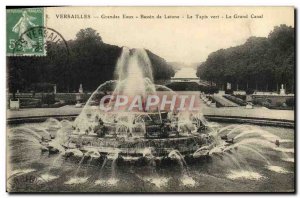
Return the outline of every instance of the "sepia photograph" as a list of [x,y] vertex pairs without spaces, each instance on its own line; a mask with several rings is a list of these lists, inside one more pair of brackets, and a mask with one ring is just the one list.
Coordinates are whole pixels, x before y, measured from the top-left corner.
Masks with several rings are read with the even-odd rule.
[[207,193],[277,193],[296,193],[295,126],[296,75],[295,64],[295,8],[291,6],[235,7],[162,7],[117,7],[103,6],[77,7],[73,6],[51,7],[17,7],[7,6],[6,12],[6,191],[10,193]]

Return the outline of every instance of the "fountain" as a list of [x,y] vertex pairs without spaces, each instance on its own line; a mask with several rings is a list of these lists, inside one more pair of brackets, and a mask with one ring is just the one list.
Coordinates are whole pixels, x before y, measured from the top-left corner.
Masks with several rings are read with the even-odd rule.
[[[282,138],[268,131],[254,125],[223,125],[207,122],[199,110],[181,111],[171,108],[173,102],[158,98],[162,95],[175,96],[180,99],[179,94],[161,85],[154,85],[151,64],[145,50],[123,48],[123,51],[117,63],[114,80],[107,81],[98,87],[86,103],[79,116],[72,122],[65,120],[59,121],[52,118],[41,124],[32,126],[28,125],[13,127],[10,131],[8,136],[10,152],[9,153],[10,161],[16,164],[10,175],[28,174],[37,170],[28,168],[33,161],[43,156],[46,162],[49,156],[56,155],[41,174],[41,178],[46,182],[55,180],[60,177],[59,174],[51,175],[58,160],[62,160],[62,170],[65,164],[70,162],[74,165],[71,172],[68,168],[67,180],[61,185],[74,185],[86,183],[91,179],[94,186],[116,187],[122,183],[122,171],[127,171],[126,166],[137,167],[144,166],[145,170],[149,170],[146,176],[136,172],[133,167],[134,178],[149,183],[158,189],[165,188],[172,184],[175,177],[171,175],[162,175],[161,168],[171,169],[175,167],[176,178],[181,188],[194,188],[198,186],[202,178],[214,180],[216,176],[200,174],[198,169],[190,167],[194,164],[207,164],[230,180],[238,180],[245,179],[253,181],[266,179],[266,176],[257,170],[258,168],[278,174],[288,174],[292,172],[281,167],[282,163],[289,164],[294,162],[293,140]],[[87,169],[91,165],[96,172],[95,177],[88,175]],[[184,103],[179,102],[175,107],[182,107]],[[80,175],[86,166],[85,173]],[[166,108],[161,108],[164,104]]]
[[[199,112],[176,111],[171,108],[174,95],[179,98],[175,93],[161,85],[157,86],[153,83],[152,68],[151,63],[145,50],[141,49],[129,49],[124,47],[121,55],[117,63],[115,74],[116,80],[106,82],[98,87],[87,102],[81,113],[76,119],[73,124],[72,129],[67,132],[68,135],[59,138],[59,142],[54,140],[42,144],[54,152],[63,152],[62,147],[67,148],[66,152],[66,156],[81,156],[83,152],[85,157],[90,156],[92,151],[95,158],[112,154],[118,152],[118,159],[133,161],[145,157],[145,150],[148,152],[147,155],[159,158],[166,156],[175,148],[184,155],[191,155],[202,147],[210,145],[213,138],[203,131],[205,127],[203,116],[198,115]],[[154,101],[161,92],[166,95],[159,101]],[[166,99],[170,94],[173,97],[171,102]],[[182,110],[185,104],[178,104]],[[170,104],[168,111],[164,108]],[[103,99],[107,96],[107,100]]]

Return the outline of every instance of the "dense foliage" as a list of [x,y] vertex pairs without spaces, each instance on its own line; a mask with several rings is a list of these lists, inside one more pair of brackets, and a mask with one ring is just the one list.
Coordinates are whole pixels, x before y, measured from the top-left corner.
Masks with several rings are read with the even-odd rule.
[[293,93],[294,89],[294,72],[295,62],[294,47],[295,43],[294,32],[294,28],[283,25],[275,27],[270,33],[267,38],[261,37],[251,37],[242,45],[225,49],[221,49],[210,54],[205,62],[200,65],[197,70],[197,75],[202,79],[214,82],[221,88],[225,86],[227,82],[231,83],[233,89],[239,88],[240,89],[250,89],[274,91],[278,89],[281,84],[285,84],[288,91]]
[[[7,65],[8,77],[8,87],[10,92],[15,92],[18,90],[23,91],[53,91],[53,85],[56,84],[58,92],[71,92],[78,91],[79,85],[81,82],[85,91],[93,91],[102,83],[113,78],[113,74],[115,69],[115,65],[122,50],[120,47],[107,44],[103,42],[101,37],[94,29],[88,28],[86,29],[81,29],[76,35],[76,39],[67,41],[69,52],[68,54],[64,49],[63,44],[59,44],[47,42],[47,56],[43,57],[8,57]],[[152,63],[154,79],[168,79],[174,75],[174,70],[167,64],[165,60],[158,56],[147,50],[147,52]]]
[[162,58],[148,50],[146,50],[150,60],[152,64],[153,76],[155,80],[164,80],[169,79],[173,76],[175,75],[175,71],[170,64],[169,64]]

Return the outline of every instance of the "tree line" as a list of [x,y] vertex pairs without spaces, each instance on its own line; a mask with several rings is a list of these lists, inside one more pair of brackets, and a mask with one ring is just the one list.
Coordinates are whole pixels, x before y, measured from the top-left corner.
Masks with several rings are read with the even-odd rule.
[[[88,28],[86,29],[81,29],[76,35],[76,39],[67,41],[68,49],[68,53],[64,48],[62,43],[47,42],[46,46],[47,50],[47,56],[36,56],[24,57],[20,56],[12,57],[14,56],[7,57],[7,75],[9,92],[14,93],[18,90],[21,92],[27,92],[31,91],[38,92],[42,92],[53,91],[53,86],[56,85],[58,92],[77,92],[81,82],[85,91],[94,91],[99,85],[108,80],[113,79],[116,62],[121,53],[122,48],[120,47],[104,43],[100,35],[93,28]],[[156,55],[150,51],[146,50],[150,59],[151,60],[154,80],[166,79],[170,79],[175,73],[171,66],[162,58]]]
[[202,79],[216,83],[219,88],[226,88],[226,83],[231,83],[234,90],[239,89],[249,89],[265,91],[275,91],[279,89],[281,84],[284,84],[288,92],[294,92],[295,50],[294,28],[286,25],[281,25],[276,27],[269,33],[268,37],[251,37],[243,44],[238,46],[225,49],[221,49],[210,54],[209,55],[205,62],[199,65],[197,69],[197,76]]

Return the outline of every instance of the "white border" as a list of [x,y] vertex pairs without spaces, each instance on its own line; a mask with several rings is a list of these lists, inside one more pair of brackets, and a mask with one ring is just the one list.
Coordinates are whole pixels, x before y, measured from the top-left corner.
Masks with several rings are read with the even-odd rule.
[[[5,142],[6,136],[5,132],[6,126],[6,57],[5,43],[6,37],[6,23],[5,6],[20,6],[18,5],[27,6],[41,5],[56,6],[96,6],[104,6],[108,5],[113,6],[182,6],[191,6],[195,5],[202,6],[238,6],[236,5],[245,6],[294,6],[299,9],[300,1],[298,0],[253,0],[249,1],[233,0],[223,1],[225,0],[166,0],[125,0],[101,0],[103,1],[95,0],[84,1],[74,0],[47,0],[43,1],[39,0],[0,0],[1,7],[0,16],[0,33],[1,37],[0,42],[1,49],[0,68],[0,88],[1,92],[0,107],[1,111],[0,128],[1,137],[0,140],[0,155],[1,159],[0,190],[1,197],[16,196],[14,195],[10,195],[5,192],[5,162],[6,144]],[[58,195],[53,194],[51,195],[36,195],[34,196],[57,197],[62,197],[66,195]],[[205,196],[215,197],[220,195],[224,196],[224,194],[214,195],[200,195],[196,195],[196,196],[207,197]],[[296,22],[296,27],[298,27],[299,21],[299,10],[298,10]],[[21,197],[31,197],[34,195],[25,194]],[[299,81],[298,79],[297,88],[297,93],[299,93]],[[111,195],[108,197],[125,196],[125,195]],[[297,178],[297,190],[299,190],[299,181]],[[262,197],[267,195],[261,195],[255,194],[256,197]],[[299,153],[297,148],[296,155],[299,160]],[[299,145],[299,134],[297,134],[297,142]],[[75,195],[76,196],[85,197],[88,195],[81,195]],[[299,96],[296,100],[299,107]],[[299,57],[299,50],[297,50],[297,57]],[[297,74],[299,77],[299,67],[297,70]],[[166,195],[159,195],[156,197],[162,197]],[[236,195],[229,194],[226,196],[234,196]],[[297,47],[299,39],[297,35]],[[297,116],[297,124],[299,120],[299,116]],[[270,194],[267,196],[274,196],[274,194]],[[167,196],[176,196],[174,194]],[[109,195],[100,195],[102,197]],[[126,195],[128,196],[134,196],[136,195]],[[297,173],[300,171],[297,168]],[[67,195],[68,196],[75,196],[73,195]],[[283,195],[284,197],[288,195]],[[246,194],[241,195],[245,196]]]

